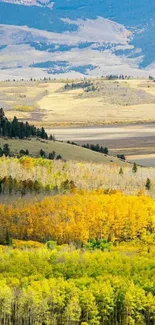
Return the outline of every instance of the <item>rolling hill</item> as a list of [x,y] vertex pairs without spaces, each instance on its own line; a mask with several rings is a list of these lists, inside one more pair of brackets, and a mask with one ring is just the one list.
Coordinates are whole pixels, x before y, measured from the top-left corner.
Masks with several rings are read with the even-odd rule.
[[74,79],[74,80],[39,81],[0,82],[0,106],[5,110],[7,117],[11,119],[15,116],[24,121],[28,120],[36,125],[43,126],[48,129],[50,134],[55,132],[51,128],[55,126],[63,126],[100,125],[120,123],[151,122],[155,121],[154,111],[155,107],[155,82],[146,80],[118,80],[90,79],[88,83],[84,81],[80,82]]
[[30,155],[34,157],[38,157],[40,156],[40,152],[41,148],[45,152],[47,157],[52,151],[55,151],[56,155],[61,155],[63,159],[68,160],[83,161],[95,163],[109,164],[114,165],[112,164],[123,166],[127,165],[127,163],[125,163],[119,159],[115,157],[111,156],[107,156],[103,154],[86,149],[79,146],[73,145],[67,143],[39,140],[33,139],[29,140],[9,139],[0,138],[0,147],[4,147],[2,146],[7,143],[9,145],[11,154],[18,155],[20,151],[20,150],[25,149],[23,150],[28,150]]

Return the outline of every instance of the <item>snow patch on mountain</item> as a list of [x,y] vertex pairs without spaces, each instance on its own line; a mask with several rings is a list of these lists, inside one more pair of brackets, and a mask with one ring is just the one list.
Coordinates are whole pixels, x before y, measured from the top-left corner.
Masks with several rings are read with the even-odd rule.
[[143,0],[143,4],[140,7],[140,0],[135,2],[126,0],[122,2],[114,0],[105,0],[104,3],[99,0],[88,0],[87,3],[83,0],[55,0],[55,2],[48,0],[0,0],[0,78],[5,75],[27,77],[40,76],[48,76],[52,77],[63,76],[100,76],[110,74],[125,74],[137,76],[152,74],[155,72],[155,54],[154,50],[155,24],[155,6],[153,0],[150,0],[148,5],[148,0]]
[[9,3],[18,5],[33,6],[47,7],[48,8],[53,9],[54,4],[55,3],[50,0],[0,0],[0,2]]
[[[121,74],[120,66],[125,64],[134,68],[138,68],[141,57],[135,59],[127,58],[124,56],[116,56],[114,52],[118,49],[125,50],[133,50],[133,46],[130,46],[129,43],[132,38],[132,34],[123,26],[119,24],[101,17],[96,18],[98,19],[92,20],[89,19],[83,20],[72,21],[68,19],[62,19],[67,24],[74,24],[78,26],[77,31],[67,31],[60,33],[49,32],[42,30],[33,29],[26,26],[20,26],[0,25],[0,32],[1,36],[0,41],[2,48],[0,52],[0,68],[4,70],[10,69],[33,68],[37,67],[43,68],[46,73],[52,74],[52,63],[49,66],[49,62],[54,62],[56,67],[53,69],[53,73],[67,73],[70,71],[82,70],[82,66],[86,75],[98,73],[98,67],[100,70],[100,74],[103,74],[105,70],[105,66],[110,68],[117,67]],[[39,44],[45,44],[49,46],[55,46],[55,50],[54,52],[46,50],[38,50],[33,47],[33,42]],[[64,51],[58,48],[63,45],[71,46],[71,49]],[[98,50],[103,44],[104,48],[107,43],[107,47],[102,50]],[[88,65],[88,57],[91,68],[85,69]],[[62,69],[62,62],[64,62],[64,66]],[[86,44],[86,46],[81,46],[81,44]],[[4,43],[8,46],[3,47]]]

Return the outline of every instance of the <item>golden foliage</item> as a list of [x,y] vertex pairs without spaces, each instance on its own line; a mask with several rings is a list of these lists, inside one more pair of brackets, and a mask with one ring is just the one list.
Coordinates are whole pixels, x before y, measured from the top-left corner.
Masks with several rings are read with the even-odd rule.
[[12,205],[0,205],[0,222],[1,232],[0,237],[2,242],[4,241],[6,229],[12,238],[31,240],[45,240],[52,239],[60,243],[69,243],[73,242],[81,245],[91,239],[105,239],[109,241],[119,241],[140,238],[146,235],[147,232],[153,233],[155,229],[155,202],[150,197],[142,196],[126,196],[119,192],[112,194],[104,194],[103,191],[83,191],[70,195],[59,195],[45,198],[40,202],[30,204],[26,203],[24,206]]

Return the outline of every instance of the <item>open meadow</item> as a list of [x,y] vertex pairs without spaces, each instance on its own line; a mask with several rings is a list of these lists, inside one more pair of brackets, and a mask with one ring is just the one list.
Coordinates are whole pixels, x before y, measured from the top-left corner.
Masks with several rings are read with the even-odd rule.
[[0,82],[0,106],[4,108],[8,117],[11,118],[15,115],[21,119],[26,119],[37,124],[48,127],[54,126],[86,125],[98,125],[118,123],[142,122],[155,121],[154,111],[155,109],[155,82],[146,80],[116,80],[93,79],[89,80],[66,80],[52,81],[48,80],[44,81],[26,81]]

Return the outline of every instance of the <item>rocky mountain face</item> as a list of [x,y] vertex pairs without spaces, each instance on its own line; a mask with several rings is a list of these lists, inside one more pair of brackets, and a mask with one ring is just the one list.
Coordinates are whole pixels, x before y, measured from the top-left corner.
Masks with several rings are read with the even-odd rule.
[[65,77],[99,76],[111,74],[122,74],[138,76],[142,76],[155,75],[155,1],[151,0],[116,0],[77,0],[57,0],[54,2],[50,0],[0,0],[0,79],[17,78],[28,78],[33,77],[37,78],[48,77],[54,78]]

